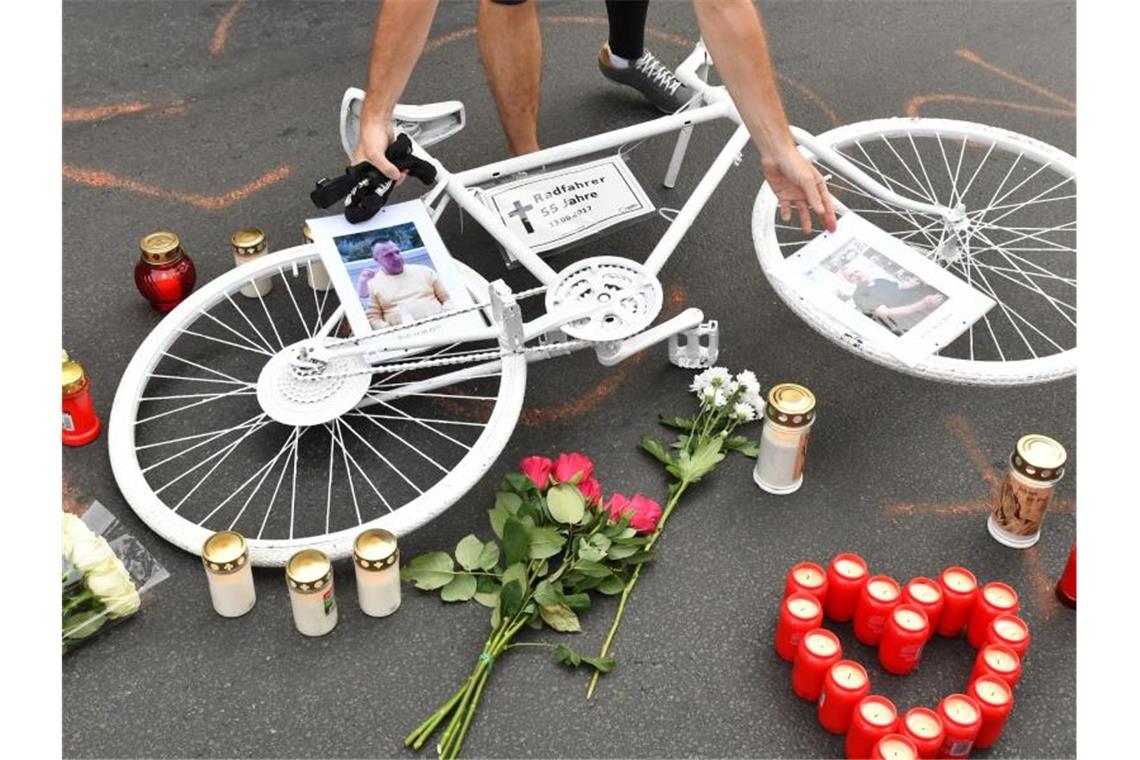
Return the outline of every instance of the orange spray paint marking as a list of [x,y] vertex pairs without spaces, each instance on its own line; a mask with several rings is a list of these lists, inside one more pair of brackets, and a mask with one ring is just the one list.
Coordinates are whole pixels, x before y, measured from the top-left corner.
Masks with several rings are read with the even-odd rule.
[[1031,578],[1034,585],[1034,593],[1040,610],[1044,612],[1046,619],[1053,619],[1058,607],[1054,594],[1054,586],[1035,545],[1025,550],[1025,555],[1029,565]]
[[969,454],[982,479],[993,489],[1000,484],[997,476],[978,444],[967,419],[961,416],[955,415],[948,418],[946,425],[958,437],[963,446]]
[[64,108],[62,112],[63,122],[87,122],[100,121],[120,116],[147,112],[151,112],[157,115],[163,115],[183,108],[178,101],[167,103],[153,103],[137,101],[133,102],[110,104],[99,106]]
[[244,4],[245,0],[237,0],[227,11],[223,16],[215,30],[211,40],[210,49],[210,56],[217,57],[224,53],[228,34],[235,16]]
[[962,103],[970,105],[990,106],[1026,112],[1062,117],[1075,117],[1075,109],[1061,109],[1009,101],[990,99],[964,95],[946,94],[917,95],[906,102],[905,109],[906,114],[911,117],[916,117],[920,115],[920,108],[927,103],[951,102]]
[[982,59],[979,55],[968,49],[955,50],[956,55],[965,60],[975,64],[988,71],[1015,83],[1046,98],[1067,106],[1071,109],[1076,109],[1076,103],[1057,93],[1007,70],[994,65]]
[[65,164],[62,173],[65,179],[87,186],[123,190],[151,197],[180,201],[200,208],[213,210],[220,209],[245,198],[291,175],[293,169],[288,165],[281,166],[236,189],[220,195],[206,195],[162,188],[137,180],[120,177],[109,172],[83,168]]

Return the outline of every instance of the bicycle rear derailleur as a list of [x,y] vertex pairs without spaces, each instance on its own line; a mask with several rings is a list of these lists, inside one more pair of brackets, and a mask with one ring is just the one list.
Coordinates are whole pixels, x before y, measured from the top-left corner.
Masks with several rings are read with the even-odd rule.
[[[346,168],[345,174],[334,179],[320,178],[310,196],[316,206],[323,209],[346,197],[344,215],[350,223],[359,223],[372,218],[386,203],[397,183],[384,175],[370,162],[364,161]],[[385,155],[396,167],[427,184],[434,182],[437,168],[432,164],[412,154],[412,141],[403,133],[386,150]]]

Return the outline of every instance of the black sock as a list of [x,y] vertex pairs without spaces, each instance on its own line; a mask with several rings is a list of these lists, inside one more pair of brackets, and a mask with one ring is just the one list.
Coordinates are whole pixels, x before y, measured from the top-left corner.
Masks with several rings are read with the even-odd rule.
[[605,4],[609,21],[609,49],[614,55],[632,61],[640,58],[644,51],[644,32],[649,0],[606,0]]

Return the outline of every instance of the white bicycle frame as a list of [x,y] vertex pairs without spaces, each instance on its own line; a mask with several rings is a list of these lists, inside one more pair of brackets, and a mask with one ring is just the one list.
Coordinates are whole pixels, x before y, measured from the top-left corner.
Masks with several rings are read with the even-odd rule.
[[[664,180],[665,187],[674,186],[694,126],[724,118],[738,125],[641,266],[653,277],[662,269],[731,167],[741,162],[741,152],[751,137],[725,87],[708,85],[703,76],[713,63],[701,41],[676,71],[678,79],[697,93],[689,107],[676,113],[453,174],[413,139],[414,153],[436,166],[437,181],[422,198],[436,221],[452,200],[546,287],[557,283],[561,275],[487,209],[471,189],[498,179],[620,147],[625,144],[677,131],[679,135]],[[400,341],[400,348],[426,349],[454,343],[498,340],[503,351],[519,351],[528,342],[547,339],[561,327],[588,315],[589,311],[565,310],[522,323],[513,294],[500,282],[494,283],[487,306],[494,313],[489,328],[418,341]],[[838,152],[820,142],[807,131],[793,126],[790,131],[806,157],[820,160],[876,198],[907,210],[933,215],[943,219],[952,234],[964,216],[964,210],[919,202],[902,196],[870,177]],[[582,340],[555,342],[526,354],[529,362],[593,345],[601,364],[613,365],[677,333],[696,328],[704,318],[700,309],[691,308],[664,322],[622,340],[597,343]],[[349,346],[311,349],[306,358],[320,362],[347,355],[361,355],[383,349],[383,335],[409,326],[379,330],[351,341]],[[417,392],[436,388],[496,369],[495,360],[450,373],[445,373],[412,386]],[[848,211],[840,201],[833,199],[838,212]],[[335,318],[326,323],[325,336],[337,322]],[[954,245],[954,234],[946,236],[947,244]]]

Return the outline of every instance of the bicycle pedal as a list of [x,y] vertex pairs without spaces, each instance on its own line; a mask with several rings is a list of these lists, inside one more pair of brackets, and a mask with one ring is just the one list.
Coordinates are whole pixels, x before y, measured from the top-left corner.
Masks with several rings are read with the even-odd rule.
[[696,328],[675,334],[669,338],[668,349],[669,361],[675,366],[688,369],[708,368],[714,365],[719,355],[719,327],[716,319],[699,324]]

